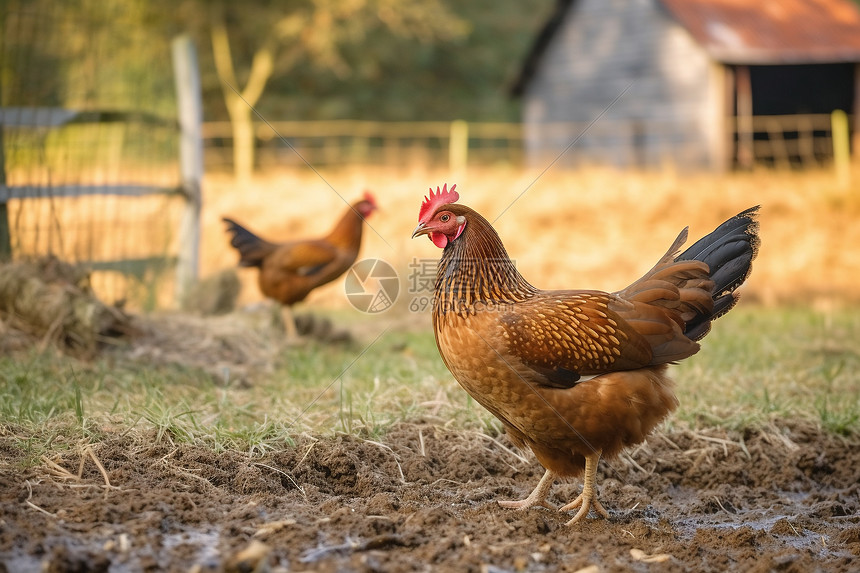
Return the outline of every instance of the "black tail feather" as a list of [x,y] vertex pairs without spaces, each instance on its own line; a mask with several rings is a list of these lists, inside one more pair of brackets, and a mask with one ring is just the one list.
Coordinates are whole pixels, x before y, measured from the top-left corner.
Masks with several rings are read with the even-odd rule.
[[760,243],[757,217],[760,206],[756,206],[742,212],[723,223],[712,232],[699,240],[674,259],[677,260],[698,260],[704,262],[709,266],[711,279],[715,284],[713,292],[714,307],[713,312],[707,315],[700,315],[687,322],[685,333],[687,337],[693,340],[699,340],[709,332],[711,321],[725,314],[736,304],[738,297],[735,291],[746,279],[750,274],[752,260],[756,257]]
[[229,218],[221,218],[227,225],[227,231],[232,234],[230,244],[239,251],[240,255],[239,265],[246,267],[261,266],[264,257],[276,246],[262,239],[250,231]]

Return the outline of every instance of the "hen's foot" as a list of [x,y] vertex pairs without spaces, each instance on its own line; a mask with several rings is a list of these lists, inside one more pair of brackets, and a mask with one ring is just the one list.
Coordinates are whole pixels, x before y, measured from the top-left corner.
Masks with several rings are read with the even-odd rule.
[[583,519],[588,515],[590,509],[592,508],[600,515],[605,518],[609,519],[609,513],[602,505],[592,491],[587,497],[584,491],[572,502],[561,507],[558,511],[564,512],[579,508],[581,508],[577,513],[566,525],[571,525],[578,522]]
[[585,467],[582,492],[574,501],[561,507],[559,511],[564,512],[579,508],[577,514],[565,525],[571,525],[578,522],[586,517],[592,508],[600,515],[605,518],[609,519],[609,514],[598,500],[595,489],[597,466],[601,455],[601,451],[597,451],[590,455],[585,457]]
[[556,476],[553,472],[547,470],[536,487],[527,498],[516,501],[500,501],[498,502],[501,507],[520,510],[524,510],[536,506],[538,506],[553,510],[557,508],[545,500],[547,496]]

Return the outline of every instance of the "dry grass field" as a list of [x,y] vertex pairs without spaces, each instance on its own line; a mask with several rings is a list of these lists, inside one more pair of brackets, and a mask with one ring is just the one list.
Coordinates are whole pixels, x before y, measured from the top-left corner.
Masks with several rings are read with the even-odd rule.
[[[629,173],[597,168],[567,172],[550,171],[538,179],[539,171],[501,168],[475,168],[457,177],[445,172],[405,171],[401,173],[371,168],[354,168],[324,173],[325,181],[306,169],[268,173],[240,186],[229,176],[213,175],[206,178],[202,230],[201,272],[203,276],[234,265],[237,257],[229,248],[220,217],[228,214],[271,240],[311,236],[325,232],[346,208],[343,200],[352,201],[368,188],[375,194],[382,209],[371,220],[372,229],[366,233],[361,257],[379,257],[391,262],[405,278],[414,259],[437,259],[438,253],[429,241],[410,241],[421,201],[429,186],[457,183],[462,200],[492,220],[513,259],[528,280],[543,288],[596,288],[614,290],[625,286],[654,263],[684,226],[690,226],[691,242],[746,206],[761,204],[762,248],[745,291],[746,298],[766,304],[792,304],[822,308],[860,301],[860,169],[854,173],[854,186],[840,186],[831,171],[787,172],[764,170],[751,173],[685,175],[670,170],[659,173]],[[308,303],[337,306],[345,304],[341,280],[311,295]],[[242,271],[244,303],[259,299],[252,271]]]
[[[491,219],[523,274],[541,288],[621,288],[647,269],[661,255],[682,228],[689,225],[691,240],[703,235],[727,217],[751,205],[761,204],[762,248],[751,279],[744,288],[747,298],[769,305],[788,303],[824,308],[860,301],[860,169],[854,168],[853,184],[840,184],[831,170],[791,171],[762,170],[749,173],[686,174],[671,170],[643,173],[592,167],[574,171],[527,169],[475,167],[459,175],[416,168],[351,167],[324,171],[325,180],[306,167],[267,171],[242,184],[227,174],[209,174],[204,181],[200,267],[202,278],[235,266],[237,255],[230,249],[221,216],[231,216],[268,239],[279,240],[318,236],[328,231],[346,207],[345,202],[356,200],[366,188],[375,193],[382,210],[371,219],[361,256],[382,258],[394,265],[405,281],[412,260],[435,258],[438,254],[429,241],[410,241],[420,203],[429,186],[457,183],[463,201]],[[132,258],[176,254],[181,202],[164,197],[117,198],[117,196],[10,201],[9,211],[16,237],[24,251],[52,252],[71,260]],[[311,294],[310,305],[345,308],[341,280]],[[244,288],[239,301],[243,304],[260,300],[252,270],[240,272]],[[121,279],[114,273],[96,273],[93,284],[109,299],[118,295],[109,287]],[[169,282],[153,288],[162,307],[172,304],[173,288]],[[98,183],[110,174],[91,173],[78,176],[77,181]],[[167,183],[165,174],[142,173],[134,179]],[[131,293],[132,308],[141,301]]]

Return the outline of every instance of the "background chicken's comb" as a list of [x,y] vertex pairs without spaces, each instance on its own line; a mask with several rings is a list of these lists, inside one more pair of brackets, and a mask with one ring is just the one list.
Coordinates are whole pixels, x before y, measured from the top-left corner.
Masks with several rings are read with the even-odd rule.
[[456,183],[448,191],[447,184],[440,190],[438,186],[435,195],[431,187],[429,190],[429,195],[425,197],[419,212],[419,222],[425,222],[425,218],[431,216],[438,206],[456,202],[459,198],[459,194],[455,191]]
[[366,202],[367,201],[373,205],[374,207],[378,207],[374,197],[369,190],[365,190],[363,198]]

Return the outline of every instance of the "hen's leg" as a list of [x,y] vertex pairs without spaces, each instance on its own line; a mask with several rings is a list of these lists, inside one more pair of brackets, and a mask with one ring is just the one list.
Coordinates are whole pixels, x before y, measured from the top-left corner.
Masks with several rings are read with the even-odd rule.
[[571,525],[578,522],[587,516],[591,508],[605,518],[609,518],[609,515],[598,500],[595,489],[597,467],[601,454],[600,450],[584,458],[586,461],[584,476],[582,493],[572,502],[560,508],[559,511],[570,511],[578,507],[581,509],[577,513],[566,525]]
[[527,498],[517,501],[498,501],[499,505],[503,507],[522,510],[535,506],[540,506],[549,509],[555,509],[555,506],[546,501],[547,495],[557,476],[554,472],[547,470],[536,487]]
[[286,340],[290,342],[294,342],[298,340],[299,336],[295,321],[295,318],[291,308],[284,304],[281,308],[281,315],[284,325],[286,333]]

